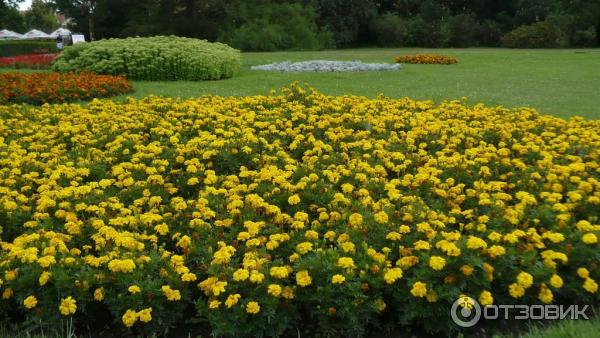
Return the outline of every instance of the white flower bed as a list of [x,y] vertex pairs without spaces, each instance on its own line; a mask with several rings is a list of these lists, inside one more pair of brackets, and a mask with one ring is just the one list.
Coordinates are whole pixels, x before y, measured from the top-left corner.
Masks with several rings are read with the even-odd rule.
[[360,61],[338,61],[316,60],[312,60],[310,61],[295,62],[287,61],[256,66],[251,67],[252,70],[278,71],[287,72],[346,72],[369,71],[392,71],[401,69],[401,64],[375,63],[364,63]]

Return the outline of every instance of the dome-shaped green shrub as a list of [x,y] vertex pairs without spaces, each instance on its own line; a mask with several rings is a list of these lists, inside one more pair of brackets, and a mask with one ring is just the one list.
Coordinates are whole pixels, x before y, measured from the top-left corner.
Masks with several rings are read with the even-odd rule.
[[92,71],[100,74],[125,75],[130,79],[141,80],[215,80],[232,77],[240,65],[240,56],[239,51],[221,43],[211,43],[205,40],[170,36],[158,36],[154,37],[137,37],[133,38],[100,40],[89,43],[82,43],[66,48],[54,62],[51,69],[62,72],[75,71]]

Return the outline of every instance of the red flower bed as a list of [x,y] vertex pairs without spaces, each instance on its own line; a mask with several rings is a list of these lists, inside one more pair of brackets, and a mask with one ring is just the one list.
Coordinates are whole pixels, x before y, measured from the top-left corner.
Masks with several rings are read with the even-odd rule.
[[21,55],[10,57],[4,57],[0,58],[0,67],[9,68],[27,68],[42,69],[49,68],[52,62],[58,55],[58,53],[47,53],[43,54],[29,54]]
[[0,73],[0,104],[13,103],[24,103],[35,104],[69,102],[74,101],[113,96],[131,92],[132,88],[128,80],[121,76],[99,75],[92,73],[32,73],[28,74],[20,73]]

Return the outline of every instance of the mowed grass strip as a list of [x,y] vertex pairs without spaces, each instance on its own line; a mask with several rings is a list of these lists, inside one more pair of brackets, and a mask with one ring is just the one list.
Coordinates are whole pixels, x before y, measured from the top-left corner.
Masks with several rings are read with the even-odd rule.
[[[134,82],[136,98],[153,94],[169,96],[191,97],[208,94],[228,95],[244,95],[267,94],[271,89],[284,87],[294,81],[304,82],[327,94],[334,95],[353,94],[374,97],[381,94],[395,98],[406,97],[421,100],[449,100],[467,97],[469,103],[481,102],[489,105],[518,106],[531,106],[543,113],[562,117],[581,116],[595,119],[600,118],[600,49],[578,50],[531,50],[479,49],[360,49],[308,52],[242,53],[242,71],[232,79],[210,82]],[[249,70],[251,66],[288,60],[295,61],[320,59],[327,60],[359,60],[367,62],[393,62],[395,56],[410,53],[432,53],[449,55],[459,58],[459,65],[404,65],[404,69],[394,72],[324,73],[286,73]]]

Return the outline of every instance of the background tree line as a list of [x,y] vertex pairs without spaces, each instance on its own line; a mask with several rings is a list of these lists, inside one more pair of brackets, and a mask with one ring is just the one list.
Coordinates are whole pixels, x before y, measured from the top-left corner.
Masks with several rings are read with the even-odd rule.
[[[47,6],[72,18],[72,28],[96,39],[115,37],[163,35],[170,34],[225,42],[244,50],[265,50],[339,48],[357,46],[408,46],[441,47],[494,46],[519,47],[539,47],[600,46],[600,0],[331,0],[56,0],[44,2],[36,0],[38,7]],[[9,28],[27,27],[28,21],[14,9],[20,0],[0,0],[0,22]]]

